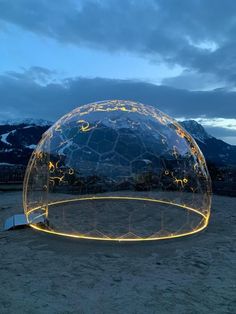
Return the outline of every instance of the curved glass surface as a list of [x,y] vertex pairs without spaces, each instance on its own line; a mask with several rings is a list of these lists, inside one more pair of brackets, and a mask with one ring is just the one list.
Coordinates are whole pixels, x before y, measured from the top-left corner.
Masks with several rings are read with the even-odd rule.
[[[43,231],[60,235],[82,238],[105,240],[131,241],[164,239],[182,236],[198,232],[207,226],[210,214],[211,196],[211,184],[204,157],[193,138],[174,120],[153,107],[130,101],[112,100],[88,104],[78,108],[64,116],[47,131],[33,153],[27,168],[24,184],[24,208],[26,216],[32,227]],[[38,223],[38,217],[44,217],[44,222]]]

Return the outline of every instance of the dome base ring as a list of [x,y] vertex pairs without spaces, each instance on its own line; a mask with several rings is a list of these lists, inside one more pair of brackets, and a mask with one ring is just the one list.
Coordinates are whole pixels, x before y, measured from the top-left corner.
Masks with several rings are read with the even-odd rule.
[[[179,204],[169,201],[161,200],[150,198],[137,197],[121,196],[95,196],[91,197],[86,197],[71,199],[62,200],[50,203],[48,207],[55,205],[81,201],[105,200],[122,200],[141,201],[159,203],[167,205],[170,205],[184,209],[191,213],[197,214],[202,217],[200,222],[197,227],[193,229],[186,232],[179,233],[178,231],[167,234],[157,236],[153,235],[146,237],[112,237],[105,235],[100,237],[98,236],[93,236],[86,234],[77,234],[62,232],[45,228],[45,226],[41,224],[36,224],[32,223],[32,219],[30,217],[31,214],[34,214],[34,212],[41,209],[39,206],[30,210],[26,213],[27,219],[31,227],[36,230],[51,234],[73,238],[81,239],[94,240],[106,241],[127,242],[131,242],[152,241],[169,239],[182,237],[194,234],[199,232],[203,230],[207,227],[209,219],[209,215],[207,216],[203,214],[200,210],[186,206],[186,205]],[[46,217],[48,214],[48,212],[44,210],[43,214],[41,215]],[[40,217],[40,215],[34,215],[34,219]]]

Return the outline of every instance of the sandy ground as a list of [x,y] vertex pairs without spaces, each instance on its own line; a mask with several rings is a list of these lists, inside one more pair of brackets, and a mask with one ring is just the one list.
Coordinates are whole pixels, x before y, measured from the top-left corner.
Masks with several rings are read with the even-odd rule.
[[[206,231],[196,235],[179,239],[140,243],[110,243],[62,238],[38,232],[29,228],[5,232],[0,229],[0,314],[68,313],[110,313],[179,313],[188,314],[203,313],[236,314],[236,198],[231,198],[215,196],[210,224]],[[22,212],[21,197],[21,192],[1,192],[0,197],[0,225],[8,217],[13,214]]]

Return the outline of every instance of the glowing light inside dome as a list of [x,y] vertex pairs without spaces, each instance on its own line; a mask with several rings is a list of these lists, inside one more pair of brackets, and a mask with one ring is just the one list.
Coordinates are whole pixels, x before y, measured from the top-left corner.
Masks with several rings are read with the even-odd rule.
[[[211,197],[211,183],[204,157],[196,143],[188,133],[173,119],[156,109],[136,102],[119,100],[112,100],[90,104],[77,108],[63,117],[46,132],[32,155],[26,171],[24,186],[24,208],[28,221],[33,228],[49,233],[65,236],[87,239],[125,241],[157,240],[180,237],[193,234],[204,229],[207,225],[210,217]],[[36,217],[44,217],[44,223],[36,223]]]

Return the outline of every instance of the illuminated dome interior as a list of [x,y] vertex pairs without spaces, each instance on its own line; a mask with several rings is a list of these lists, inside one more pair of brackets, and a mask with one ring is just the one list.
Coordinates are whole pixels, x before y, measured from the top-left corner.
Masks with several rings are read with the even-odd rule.
[[196,143],[192,138],[176,121],[154,108],[137,102],[118,100],[112,100],[88,104],[78,108],[64,116],[47,131],[33,153],[27,168],[24,184],[24,208],[28,221],[33,228],[50,233],[80,238],[107,240],[130,241],[166,239],[188,235],[204,229],[209,222],[211,199],[211,184],[204,157]]

